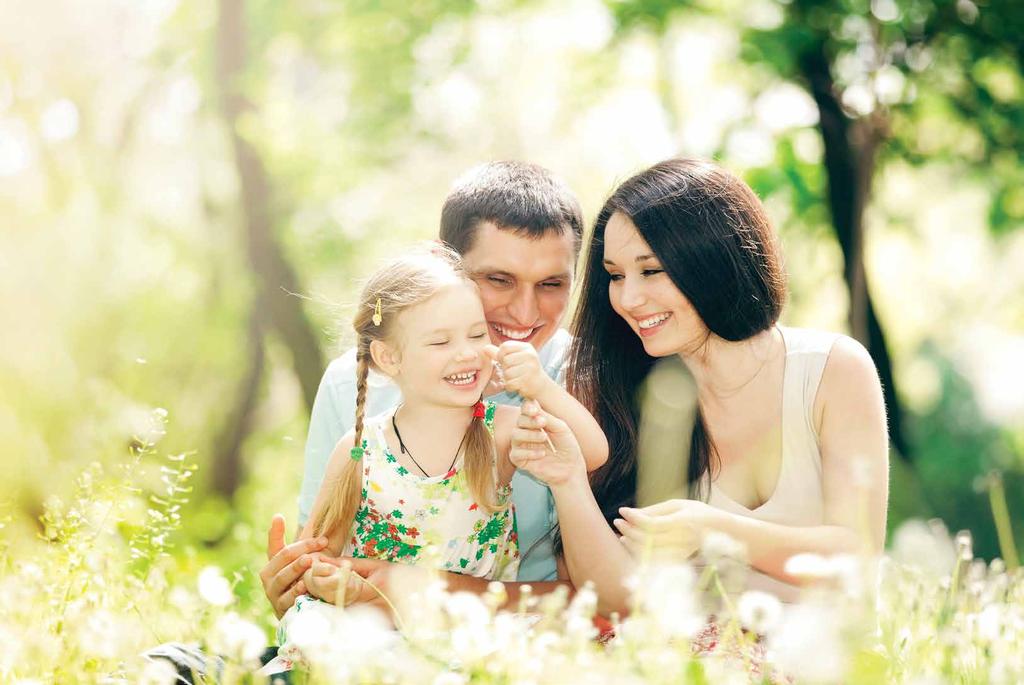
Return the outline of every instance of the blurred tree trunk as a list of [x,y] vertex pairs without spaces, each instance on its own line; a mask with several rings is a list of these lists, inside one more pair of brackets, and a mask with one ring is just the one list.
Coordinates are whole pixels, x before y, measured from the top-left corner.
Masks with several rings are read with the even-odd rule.
[[824,146],[824,160],[828,189],[828,199],[833,225],[844,259],[844,275],[850,298],[849,321],[851,334],[867,348],[879,372],[887,408],[891,443],[902,457],[910,462],[912,453],[903,429],[903,418],[886,337],[876,313],[866,279],[863,256],[864,230],[863,214],[870,197],[877,150],[885,138],[885,122],[881,115],[872,115],[852,121],[841,108],[823,40],[815,40],[799,55],[799,68],[809,87],[819,113],[819,126]]
[[325,363],[314,330],[304,312],[301,300],[293,294],[301,290],[296,273],[288,262],[274,236],[270,200],[272,193],[267,173],[254,147],[239,134],[239,122],[253,107],[240,91],[246,56],[246,35],[244,0],[221,0],[218,30],[218,63],[217,73],[224,115],[231,139],[241,187],[245,225],[246,248],[257,282],[257,307],[266,312],[269,325],[275,329],[289,350],[307,407],[311,409]]
[[273,327],[289,351],[307,409],[311,410],[324,366],[324,360],[314,331],[302,307],[302,301],[293,294],[301,291],[297,276],[274,236],[270,180],[256,150],[239,132],[240,120],[254,107],[243,94],[241,85],[245,69],[247,36],[244,0],[220,0],[217,39],[217,65],[216,74],[223,114],[230,137],[240,184],[244,225],[245,248],[255,277],[256,292],[248,330],[248,350],[245,369],[235,401],[216,440],[212,480],[212,486],[230,500],[242,480],[241,447],[251,428],[251,417],[256,405],[265,359],[263,336]]
[[252,416],[255,410],[264,369],[265,355],[262,318],[259,311],[255,309],[250,313],[247,340],[246,369],[234,396],[235,404],[216,438],[214,445],[215,460],[212,468],[211,483],[214,490],[230,500],[242,482],[243,471],[241,457],[241,448],[244,440],[251,430]]

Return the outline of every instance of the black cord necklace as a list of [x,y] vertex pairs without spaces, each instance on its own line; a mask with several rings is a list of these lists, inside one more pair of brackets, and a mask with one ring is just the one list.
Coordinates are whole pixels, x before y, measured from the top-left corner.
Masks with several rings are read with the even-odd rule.
[[[392,426],[400,445],[401,452],[408,455],[419,470],[423,473],[425,477],[432,477],[415,459],[404,443],[396,422],[397,410],[392,414],[391,420]],[[461,451],[469,432],[468,427],[461,440],[453,457],[451,464],[444,474],[451,473],[458,456]]]

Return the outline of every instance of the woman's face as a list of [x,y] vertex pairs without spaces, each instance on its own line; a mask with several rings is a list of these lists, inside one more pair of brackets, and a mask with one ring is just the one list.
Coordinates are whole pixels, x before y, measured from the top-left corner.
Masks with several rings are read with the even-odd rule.
[[655,357],[692,353],[702,345],[708,336],[708,329],[686,297],[682,294],[662,268],[661,263],[628,217],[620,212],[610,217],[605,230],[603,264],[610,277],[609,292],[610,303],[615,312],[624,319],[641,340],[646,352]]

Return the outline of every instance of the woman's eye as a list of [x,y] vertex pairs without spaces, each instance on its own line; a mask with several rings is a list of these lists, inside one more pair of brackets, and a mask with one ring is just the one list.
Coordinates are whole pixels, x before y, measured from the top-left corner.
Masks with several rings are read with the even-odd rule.
[[644,276],[648,276],[662,273],[665,272],[661,269],[647,269],[642,272]]
[[622,280],[623,276],[622,274],[609,274],[609,279],[614,282],[614,281],[618,281]]

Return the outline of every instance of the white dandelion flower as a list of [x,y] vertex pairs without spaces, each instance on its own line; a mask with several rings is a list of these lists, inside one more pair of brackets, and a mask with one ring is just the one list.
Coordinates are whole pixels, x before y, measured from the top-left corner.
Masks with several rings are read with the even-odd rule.
[[213,640],[218,652],[226,657],[243,664],[257,664],[267,645],[266,635],[258,626],[232,612],[222,616],[216,621],[213,631]]
[[216,566],[207,566],[200,573],[198,579],[198,591],[203,600],[213,606],[220,607],[228,606],[235,600],[230,583],[223,575],[220,568]]
[[160,658],[156,659],[147,660],[146,664],[139,675],[138,685],[175,685],[178,681],[178,675],[174,666],[167,659]]
[[768,593],[752,590],[744,593],[739,599],[737,609],[739,618],[744,627],[753,632],[762,635],[768,634],[778,622],[782,614],[782,605],[778,598]]

